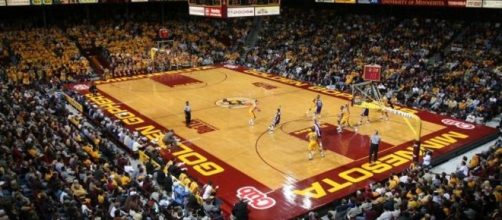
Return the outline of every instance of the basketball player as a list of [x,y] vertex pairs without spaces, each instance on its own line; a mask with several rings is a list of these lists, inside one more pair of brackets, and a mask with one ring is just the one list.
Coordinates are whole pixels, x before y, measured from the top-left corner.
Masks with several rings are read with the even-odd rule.
[[319,143],[317,138],[317,134],[315,133],[314,128],[311,128],[309,133],[307,135],[308,141],[309,139],[308,152],[308,159],[311,160],[313,159],[313,155],[318,148],[319,150]]
[[320,95],[316,95],[318,96],[312,101],[312,107],[308,109],[306,115],[308,118],[311,111],[313,107],[314,109],[315,107],[315,111],[313,117],[314,118],[319,118],[321,113],[323,103],[322,102],[320,98]]
[[351,127],[349,119],[350,117],[350,113],[348,105],[347,104],[342,106],[341,107],[339,117],[339,125],[337,129],[338,133],[342,133],[343,131],[343,127]]
[[362,125],[365,119],[368,122],[366,123],[370,123],[369,116],[369,110],[368,108],[364,108],[360,116],[361,116],[361,118],[359,124],[360,125]]
[[[388,98],[384,96],[382,100],[384,105],[384,106],[393,108],[392,104],[390,103]],[[384,109],[382,109],[381,112],[382,114],[381,119],[384,120],[389,120],[389,116],[387,111]]]
[[320,95],[317,95],[316,99],[314,100],[315,104],[315,109],[314,118],[316,119],[320,118],[320,116],[322,108],[323,103],[322,102],[320,98]]
[[278,124],[279,125],[281,118],[281,108],[280,105],[277,109],[276,114],[275,114],[271,124],[269,127],[269,133],[273,133],[275,128],[275,126],[276,128]]
[[315,132],[317,136],[317,138],[318,144],[320,148],[319,147],[321,157],[324,157],[324,150],[322,142],[321,132],[321,128],[318,120],[316,119],[314,119],[314,123],[313,127]]
[[257,107],[258,101],[259,100],[254,100],[250,106],[249,111],[249,113],[248,111],[250,117],[249,122],[248,121],[249,126],[253,126],[255,124],[256,116],[255,112],[261,110]]

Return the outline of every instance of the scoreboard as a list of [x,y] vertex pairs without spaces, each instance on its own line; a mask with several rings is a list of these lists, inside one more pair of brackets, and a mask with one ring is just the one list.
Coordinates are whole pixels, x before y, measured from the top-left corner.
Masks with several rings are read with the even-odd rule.
[[212,17],[225,18],[242,17],[263,16],[276,15],[280,15],[280,0],[189,0],[189,15]]

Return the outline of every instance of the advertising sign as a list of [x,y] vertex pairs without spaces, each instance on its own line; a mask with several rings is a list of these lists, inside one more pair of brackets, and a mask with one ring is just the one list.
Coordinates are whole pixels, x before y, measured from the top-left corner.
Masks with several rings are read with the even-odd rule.
[[189,15],[205,16],[204,11],[204,7],[190,6],[189,7]]
[[379,4],[379,1],[381,0],[358,0],[357,3],[360,4]]
[[465,7],[466,5],[466,0],[448,0],[447,3],[449,7]]
[[93,3],[98,3],[98,0],[78,0],[78,2],[82,4]]
[[205,16],[214,17],[221,17],[223,16],[222,9],[217,7],[204,7],[204,12]]
[[229,7],[227,10],[227,17],[243,17],[254,16],[255,12],[255,8],[253,7],[241,7],[233,8]]
[[486,8],[502,8],[502,0],[483,0],[483,6],[481,7]]
[[30,5],[30,0],[6,0],[8,6],[17,6],[26,5]]
[[342,3],[351,4],[355,4],[356,2],[356,0],[335,0],[335,3]]
[[412,5],[419,6],[446,6],[447,4],[447,0],[381,0],[382,4],[402,5],[407,5],[414,6]]
[[255,7],[255,16],[259,16],[274,15],[279,15],[280,13],[280,6],[268,6],[264,7]]
[[471,7],[478,8],[482,7],[482,0],[466,0],[466,7]]

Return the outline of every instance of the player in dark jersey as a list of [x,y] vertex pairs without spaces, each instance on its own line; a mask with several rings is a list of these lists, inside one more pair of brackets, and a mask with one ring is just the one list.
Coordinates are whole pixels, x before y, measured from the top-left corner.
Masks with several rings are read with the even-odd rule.
[[273,133],[275,128],[278,126],[281,120],[281,107],[278,107],[273,119],[271,124],[268,129],[269,131],[269,133]]
[[321,128],[318,120],[316,119],[314,119],[314,123],[313,128],[314,131],[317,136],[317,137],[319,148],[320,153],[321,157],[325,157],[323,145],[322,143]]
[[359,124],[360,125],[362,125],[364,121],[367,121],[365,122],[370,123],[369,116],[369,110],[368,108],[364,108],[360,116],[361,116],[361,118]]
[[320,116],[323,104],[320,98],[320,96],[319,94],[315,100],[314,99],[315,109],[314,118],[316,119],[320,118]]

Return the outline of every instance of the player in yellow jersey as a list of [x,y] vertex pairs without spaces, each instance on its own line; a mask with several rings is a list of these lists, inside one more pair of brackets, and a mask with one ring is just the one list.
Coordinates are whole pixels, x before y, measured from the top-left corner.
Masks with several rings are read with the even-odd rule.
[[320,149],[318,136],[315,131],[314,128],[312,128],[307,135],[308,141],[309,139],[308,150],[308,159],[311,160],[313,159],[313,154],[314,154],[316,150],[320,150],[322,156],[324,157],[324,153],[322,148],[321,147]]
[[[382,99],[384,106],[393,108],[392,102],[391,104],[388,98],[384,96]],[[380,110],[382,114],[381,119],[384,120],[389,120],[389,116],[387,111],[383,109],[381,110]]]
[[249,113],[250,118],[248,122],[249,126],[253,126],[255,124],[256,116],[255,112],[261,110],[257,107],[258,103],[258,100],[254,100],[250,106],[248,113]]
[[338,133],[342,133],[345,126],[347,127],[351,127],[350,122],[350,113],[348,104],[341,106],[339,116],[339,121],[338,123],[339,125],[337,129]]

